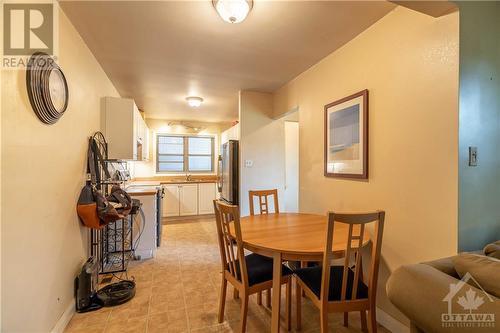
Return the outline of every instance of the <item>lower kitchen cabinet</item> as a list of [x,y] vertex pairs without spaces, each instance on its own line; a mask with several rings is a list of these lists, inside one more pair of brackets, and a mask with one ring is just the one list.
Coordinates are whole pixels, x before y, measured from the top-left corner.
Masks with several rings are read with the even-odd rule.
[[212,183],[200,183],[198,190],[198,215],[209,214],[213,214],[214,212],[213,200],[216,199],[216,184]]
[[175,184],[175,185],[163,185],[164,191],[164,195],[162,205],[162,217],[179,216],[180,208],[179,185]]
[[213,201],[216,197],[216,183],[199,183],[197,184],[173,184],[163,185],[165,194],[163,200],[162,217],[168,217],[191,216],[197,215],[213,214]]
[[179,216],[189,216],[198,214],[198,184],[184,184],[179,186]]

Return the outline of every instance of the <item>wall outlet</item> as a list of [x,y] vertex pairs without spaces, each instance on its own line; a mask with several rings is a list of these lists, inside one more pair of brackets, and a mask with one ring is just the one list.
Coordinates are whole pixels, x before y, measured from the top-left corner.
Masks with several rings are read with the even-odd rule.
[[471,146],[469,146],[469,166],[477,166],[477,157],[478,159],[477,151],[477,147]]
[[253,160],[245,160],[245,167],[250,168],[253,166]]

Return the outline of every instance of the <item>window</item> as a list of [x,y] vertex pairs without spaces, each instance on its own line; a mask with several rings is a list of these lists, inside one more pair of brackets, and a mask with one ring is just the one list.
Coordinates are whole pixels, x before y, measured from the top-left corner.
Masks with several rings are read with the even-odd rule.
[[157,135],[157,157],[156,166],[157,172],[166,172],[171,173],[180,172],[213,172],[214,150],[214,138],[202,136],[185,136],[163,135]]

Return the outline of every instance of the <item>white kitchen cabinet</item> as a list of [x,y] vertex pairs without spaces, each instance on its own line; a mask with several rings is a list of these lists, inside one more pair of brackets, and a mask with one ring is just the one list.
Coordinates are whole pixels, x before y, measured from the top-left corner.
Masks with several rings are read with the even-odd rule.
[[209,214],[214,214],[213,200],[216,199],[216,183],[198,183],[198,215]]
[[185,216],[198,215],[198,184],[183,184],[179,186],[179,190],[180,216]]
[[149,137],[150,135],[149,130],[144,121],[144,130],[143,149],[142,160],[145,161],[149,161],[150,138]]
[[181,184],[173,184],[163,185],[165,193],[162,204],[162,217],[168,217],[191,216],[198,215],[213,214],[213,201],[216,197],[217,194],[216,183],[201,183],[195,184],[183,183]]
[[145,141],[145,134],[146,126],[144,120],[141,115],[140,112],[137,112],[137,138],[139,142],[144,143]]
[[230,140],[239,140],[240,136],[240,125],[238,124],[235,125],[225,131],[221,133],[221,141],[220,143],[221,145],[229,141]]
[[180,212],[180,208],[179,185],[175,184],[170,185],[164,185],[164,195],[162,203],[162,217],[166,217],[179,216]]
[[137,127],[136,125],[137,131],[137,141],[139,146],[138,155],[138,160],[147,161],[149,160],[149,130],[140,112],[138,110],[137,115],[137,121],[136,119]]
[[101,129],[108,143],[108,156],[110,159],[133,160],[145,160],[144,156],[148,156],[149,145],[146,144],[145,136],[148,131],[145,123],[134,101],[131,99],[111,97],[104,97],[102,102],[101,125]]

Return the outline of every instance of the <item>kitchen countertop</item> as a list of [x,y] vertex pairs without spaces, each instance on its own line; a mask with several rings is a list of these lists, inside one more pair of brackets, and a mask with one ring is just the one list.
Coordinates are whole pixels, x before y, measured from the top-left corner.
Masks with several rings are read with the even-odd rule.
[[172,177],[166,176],[161,177],[154,177],[148,178],[134,179],[126,188],[126,192],[133,196],[146,195],[155,195],[157,191],[157,187],[162,185],[177,184],[187,184],[210,183],[216,183],[217,181],[216,176],[198,176],[201,178],[195,177],[189,181],[184,178]]
[[146,195],[156,195],[158,188],[162,185],[159,183],[150,183],[146,184],[136,183],[131,183],[125,188],[126,192],[133,196]]
[[128,188],[127,187],[126,192],[132,196],[141,196],[152,195],[156,195],[157,191],[155,190],[137,189],[131,189]]
[[165,181],[160,181],[160,184],[188,184],[207,183],[215,183],[218,181],[214,180],[193,180],[189,181],[185,180],[167,180]]
[[142,177],[138,177],[133,180],[131,184],[148,184],[152,183],[161,184],[178,184],[199,183],[217,183],[217,175],[191,175],[193,180],[187,181],[185,175],[171,175],[169,176],[164,176]]

